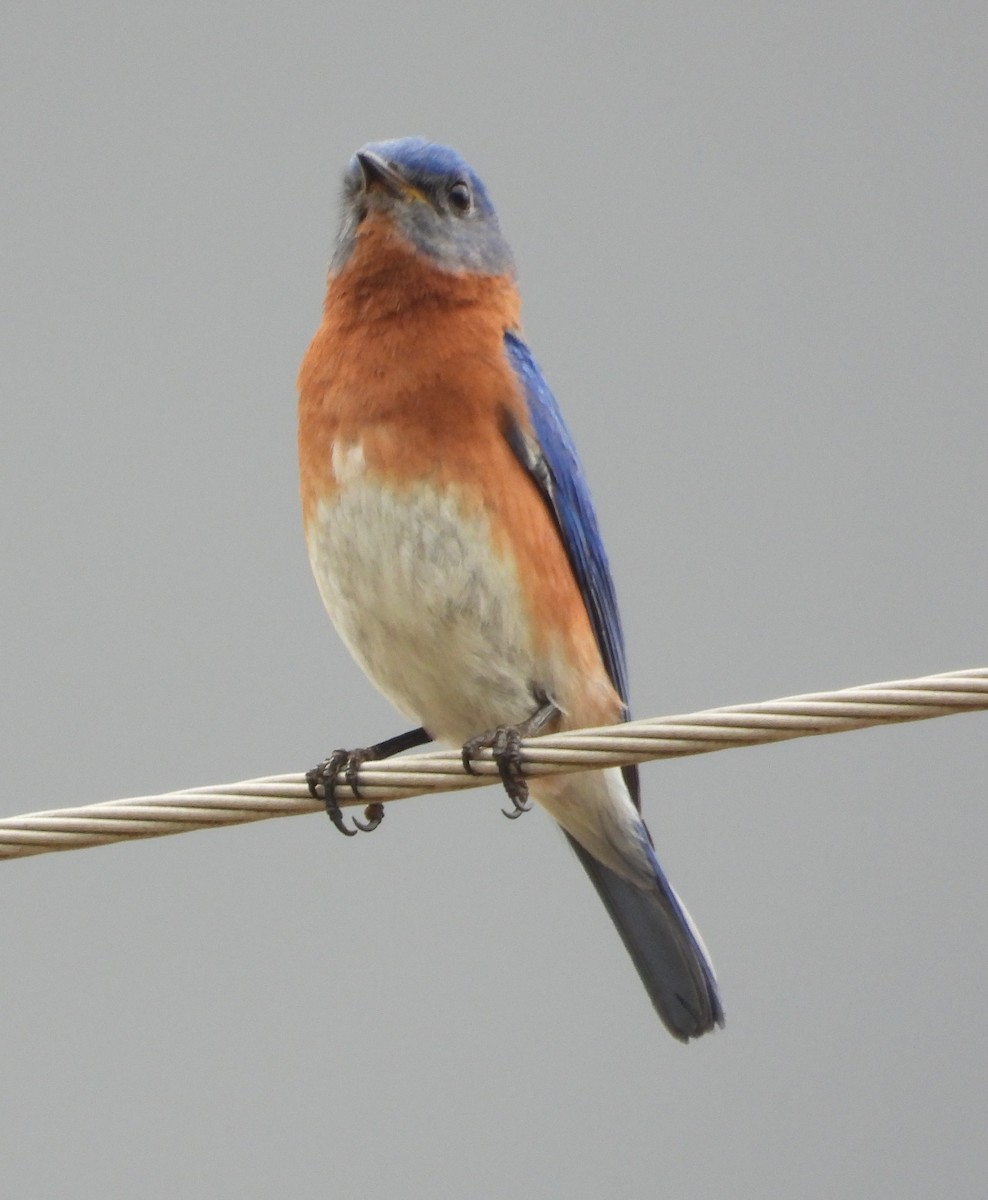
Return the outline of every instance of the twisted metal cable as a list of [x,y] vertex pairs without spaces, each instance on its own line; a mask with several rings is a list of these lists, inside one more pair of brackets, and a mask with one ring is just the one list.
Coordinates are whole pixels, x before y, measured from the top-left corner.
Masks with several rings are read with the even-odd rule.
[[[526,739],[522,744],[525,774],[530,776],[623,765],[810,736],[988,709],[988,667],[984,667],[743,705]],[[324,804],[311,798],[303,775],[287,774],[239,782],[0,818],[0,858],[12,858],[320,811]],[[357,774],[361,799],[352,797],[340,775],[340,805],[362,804],[490,784],[498,771],[488,750],[475,760],[476,775],[466,774],[458,751],[444,751],[366,763]]]

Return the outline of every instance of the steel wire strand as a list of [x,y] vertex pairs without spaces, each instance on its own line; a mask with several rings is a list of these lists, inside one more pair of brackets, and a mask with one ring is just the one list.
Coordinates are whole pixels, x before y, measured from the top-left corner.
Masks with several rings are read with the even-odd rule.
[[[671,716],[526,739],[522,744],[525,774],[530,776],[623,765],[739,747],[988,709],[988,667],[983,667]],[[13,858],[320,811],[324,806],[309,795],[303,774],[288,774],[0,818],[0,858]],[[356,805],[492,784],[498,770],[488,750],[473,763],[478,775],[466,774],[458,751],[449,750],[365,763],[357,775],[360,797],[353,797],[339,776],[339,804]]]

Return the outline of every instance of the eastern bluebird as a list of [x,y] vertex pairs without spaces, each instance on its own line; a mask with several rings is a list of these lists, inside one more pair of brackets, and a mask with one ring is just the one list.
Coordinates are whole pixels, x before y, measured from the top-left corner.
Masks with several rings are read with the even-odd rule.
[[[491,746],[516,816],[528,806],[517,746],[521,735],[615,723],[628,717],[625,653],[613,585],[585,479],[559,409],[521,333],[513,261],[483,182],[455,151],[419,137],[370,144],[356,153],[345,175],[342,224],[330,269],[324,318],[299,370],[299,447],[302,503],[310,562],[324,603],[343,641],[380,691],[422,727],[363,751],[337,752],[308,775],[314,796],[322,787],[331,817],[348,834],[333,794],[333,778],[344,766],[352,785],[358,763],[434,739],[463,747],[465,765],[481,746]],[[698,933],[659,864],[641,813],[636,767],[531,779],[531,795],[557,820],[600,894],[664,1024],[685,1042],[724,1022],[714,972]],[[368,829],[380,822],[381,806],[370,807]]]

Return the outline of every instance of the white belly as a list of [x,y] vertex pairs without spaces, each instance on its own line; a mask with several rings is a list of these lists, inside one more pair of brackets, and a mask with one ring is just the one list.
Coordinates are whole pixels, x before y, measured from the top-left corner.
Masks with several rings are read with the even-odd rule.
[[[539,707],[535,689],[556,700],[572,682],[557,655],[536,658],[515,566],[494,556],[489,524],[483,515],[464,521],[453,497],[423,487],[397,492],[367,480],[363,471],[355,472],[332,501],[321,504],[306,531],[310,558],[323,601],[342,639],[375,684],[400,709],[439,740],[459,746],[473,735],[501,725],[519,724]],[[652,868],[637,833],[640,821],[617,769],[534,781],[531,794],[568,830],[600,860],[634,883],[652,885]]]
[[423,725],[434,738],[456,744],[497,725],[520,723],[538,707],[534,687],[553,693],[552,680],[539,677],[518,577],[514,565],[495,556],[486,516],[463,519],[453,497],[422,486],[397,492],[370,480],[361,471],[330,501],[321,504],[307,530],[310,560],[323,601],[342,639],[376,685],[402,711]]

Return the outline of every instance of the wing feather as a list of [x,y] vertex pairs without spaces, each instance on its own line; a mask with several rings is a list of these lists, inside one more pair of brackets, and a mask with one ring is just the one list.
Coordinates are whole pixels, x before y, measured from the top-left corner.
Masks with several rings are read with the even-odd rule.
[[[572,568],[609,678],[623,701],[628,716],[628,681],[623,635],[612,577],[589,490],[570,434],[557,403],[527,345],[515,333],[507,332],[504,339],[507,358],[522,388],[526,401],[534,438],[511,420],[504,432],[510,446],[538,488],[552,514]],[[639,804],[638,776],[636,767],[624,768],[625,780],[635,803]]]

